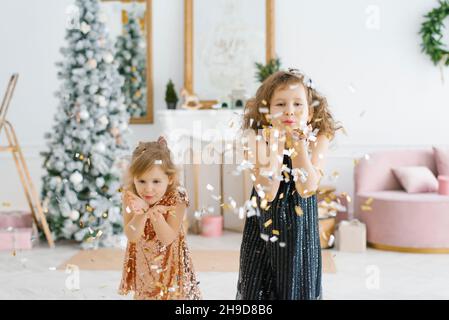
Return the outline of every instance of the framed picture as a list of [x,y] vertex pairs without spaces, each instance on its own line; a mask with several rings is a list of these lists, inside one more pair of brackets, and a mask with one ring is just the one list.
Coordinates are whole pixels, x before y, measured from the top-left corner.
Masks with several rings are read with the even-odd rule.
[[131,117],[130,124],[140,124],[153,123],[153,89],[152,66],[152,0],[102,0],[101,9],[105,14],[107,18],[106,25],[109,31],[110,36],[115,45],[116,53],[115,59],[118,61],[120,74],[124,77],[124,85],[122,89],[127,109]]
[[185,20],[184,30],[185,34],[184,67],[184,88],[190,93],[199,97],[203,106],[207,107],[215,104],[219,100],[227,100],[231,92],[244,89],[252,96],[259,85],[255,76],[256,71],[255,62],[267,62],[274,57],[274,0],[247,0],[243,1],[235,0],[184,0]]

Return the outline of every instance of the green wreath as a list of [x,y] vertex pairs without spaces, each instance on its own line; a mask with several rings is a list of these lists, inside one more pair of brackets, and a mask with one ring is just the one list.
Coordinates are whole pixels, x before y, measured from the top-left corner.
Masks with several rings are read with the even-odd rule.
[[443,48],[444,46],[441,40],[443,36],[442,31],[444,28],[444,21],[449,15],[449,0],[439,0],[440,7],[434,9],[428,13],[425,17],[426,19],[422,25],[420,32],[422,36],[422,51],[429,55],[434,63],[436,65],[440,63],[444,65],[449,66],[449,52]]

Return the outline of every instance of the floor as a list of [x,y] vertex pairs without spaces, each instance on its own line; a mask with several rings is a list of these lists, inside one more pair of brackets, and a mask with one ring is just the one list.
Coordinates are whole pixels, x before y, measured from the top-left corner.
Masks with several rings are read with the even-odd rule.
[[[324,299],[449,299],[449,254],[421,254],[399,253],[369,249],[364,253],[353,253],[341,252],[330,249],[333,253],[337,269],[336,274],[323,274],[323,287]],[[30,251],[17,251],[15,255],[8,251],[0,252],[0,299],[132,299],[131,295],[124,297],[117,294],[116,290],[122,273],[115,271],[58,271],[54,269],[77,252],[78,248],[72,245],[60,244],[54,249],[47,248],[44,243],[39,243]],[[234,272],[199,272],[198,276],[204,299],[234,299],[238,274]],[[239,249],[242,234],[226,231],[222,238],[206,238],[195,235],[188,235],[188,243],[191,249],[226,250]]]

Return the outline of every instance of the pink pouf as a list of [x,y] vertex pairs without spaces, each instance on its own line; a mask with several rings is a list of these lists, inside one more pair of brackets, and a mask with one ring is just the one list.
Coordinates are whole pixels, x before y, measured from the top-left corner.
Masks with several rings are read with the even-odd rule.
[[202,236],[209,237],[218,237],[222,235],[223,225],[223,217],[221,216],[204,216],[202,219]]
[[449,195],[449,176],[438,176],[439,187],[439,191],[438,191],[440,195]]

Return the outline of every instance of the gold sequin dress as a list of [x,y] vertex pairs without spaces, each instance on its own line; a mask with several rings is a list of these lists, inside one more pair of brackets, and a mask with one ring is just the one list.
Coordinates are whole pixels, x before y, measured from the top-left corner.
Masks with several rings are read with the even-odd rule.
[[[119,289],[119,294],[125,295],[130,292],[134,292],[134,299],[145,300],[149,299],[156,300],[171,300],[175,299],[188,300],[197,300],[202,299],[195,274],[189,250],[186,243],[184,231],[181,225],[178,237],[169,246],[164,246],[157,238],[151,223],[150,219],[147,219],[142,237],[136,242],[128,242],[125,257],[122,278]],[[183,188],[178,188],[178,190],[167,192],[159,202],[158,204],[166,206],[173,206],[180,202],[184,202],[188,207],[189,203],[187,194]],[[123,200],[126,208],[136,195],[128,191],[124,193]],[[163,217],[167,218],[168,212]]]

